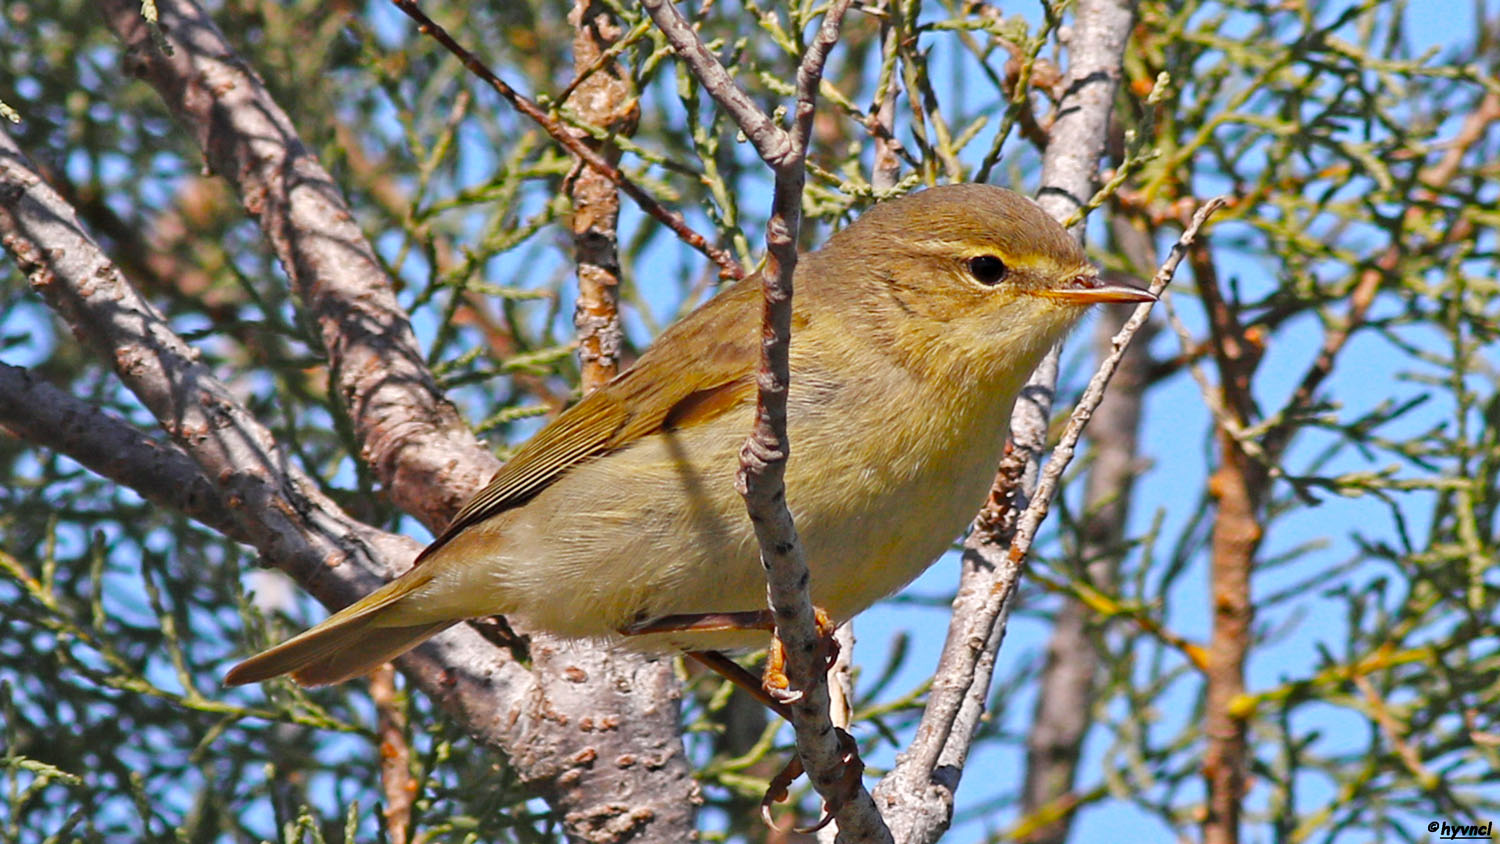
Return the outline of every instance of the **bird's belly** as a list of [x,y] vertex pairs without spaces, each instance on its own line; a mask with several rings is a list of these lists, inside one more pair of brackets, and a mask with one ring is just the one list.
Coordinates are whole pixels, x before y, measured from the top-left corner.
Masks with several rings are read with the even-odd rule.
[[[649,438],[601,460],[577,466],[526,505],[498,516],[454,540],[451,557],[465,557],[466,540],[475,538],[487,559],[453,567],[456,576],[442,586],[460,616],[500,612],[516,616],[524,625],[572,637],[613,639],[639,649],[738,649],[764,645],[765,631],[680,631],[642,636],[620,636],[621,631],[663,618],[754,611],[766,607],[765,579],[752,529],[734,480],[745,423]],[[982,502],[999,456],[1004,431],[993,429],[958,448],[903,447],[863,455],[841,443],[821,442],[815,434],[796,440],[786,479],[788,496],[810,568],[812,601],[837,620],[846,620],[914,579],[950,545]]]

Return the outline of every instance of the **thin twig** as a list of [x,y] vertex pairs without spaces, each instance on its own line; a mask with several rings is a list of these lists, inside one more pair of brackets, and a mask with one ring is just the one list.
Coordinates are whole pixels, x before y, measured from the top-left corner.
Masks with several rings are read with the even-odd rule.
[[431,37],[461,61],[464,67],[487,84],[518,111],[539,125],[558,143],[593,169],[603,175],[635,201],[641,209],[674,232],[682,241],[706,256],[721,268],[721,276],[736,279],[744,277],[744,270],[729,252],[715,246],[689,226],[680,214],[664,206],[571,132],[567,127],[532,100],[519,93],[427,16],[413,0],[391,0],[395,5],[417,23],[420,32]]
[[799,755],[815,788],[835,810],[842,841],[891,841],[890,834],[858,777],[858,758],[848,758],[847,744],[831,724],[822,643],[810,599],[806,561],[784,496],[784,472],[788,445],[786,425],[792,287],[805,174],[805,158],[824,62],[838,38],[840,24],[851,0],[833,1],[799,65],[792,129],[785,132],[745,94],[670,0],[644,0],[644,6],[681,60],[742,131],[776,175],[772,212],[767,224],[767,265],[762,275],[764,298],[761,360],[757,372],[758,395],[755,424],[742,450],[738,485],[745,498],[767,574],[768,599],[775,616],[777,637],[787,652],[786,673],[795,692],[789,696]]
[[[1020,563],[1031,548],[1036,532],[1046,515],[1066,467],[1073,457],[1083,430],[1103,397],[1105,389],[1118,366],[1130,341],[1149,316],[1152,304],[1146,303],[1137,307],[1120,331],[1112,339],[1112,351],[1102,362],[1083,393],[1043,471],[1035,494],[1030,504],[1021,516],[1009,552],[1012,562]],[[1153,278],[1149,289],[1158,295],[1166,288],[1187,251],[1210,216],[1228,202],[1227,197],[1214,197],[1200,207]]]
[[[1004,526],[992,523],[1004,509],[993,497],[965,543],[964,576],[955,604],[955,621],[942,654],[916,740],[876,792],[888,817],[892,807],[900,804],[912,834],[902,836],[904,841],[933,841],[945,826],[931,817],[931,807],[950,800],[957,781],[955,775],[971,737],[965,734],[976,724],[1023,563],[1086,424],[1097,407],[1129,343],[1149,314],[1150,304],[1142,304],[1111,341],[1112,351],[1101,363],[1079,401],[1050,460],[1042,472],[1031,500],[1016,522],[1014,535],[1004,554],[996,554],[992,539]],[[1201,226],[1225,201],[1218,197],[1203,205],[1153,278],[1150,289],[1158,293],[1164,290]],[[1006,458],[1016,476],[1022,470],[1013,453]],[[910,793],[911,800],[898,800],[896,795]]]

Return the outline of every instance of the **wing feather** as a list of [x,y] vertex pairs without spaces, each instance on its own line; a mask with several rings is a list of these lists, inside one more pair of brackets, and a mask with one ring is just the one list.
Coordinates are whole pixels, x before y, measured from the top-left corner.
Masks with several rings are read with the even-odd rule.
[[[755,396],[754,369],[758,359],[759,309],[754,306],[761,286],[757,275],[734,284],[665,332],[632,367],[573,405],[531,438],[459,512],[440,535],[417,558],[419,564],[464,529],[528,501],[576,465],[622,448],[667,428],[679,429],[708,422]],[[693,361],[689,367],[682,364],[684,357]]]

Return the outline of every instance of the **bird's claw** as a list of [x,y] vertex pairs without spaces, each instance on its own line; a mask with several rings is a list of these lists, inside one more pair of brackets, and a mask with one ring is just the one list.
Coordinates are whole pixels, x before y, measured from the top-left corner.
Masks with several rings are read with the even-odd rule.
[[[841,767],[837,791],[832,798],[825,801],[821,818],[812,827],[794,827],[791,831],[805,835],[813,834],[827,826],[856,795],[864,773],[864,764],[859,755],[857,743],[847,731],[836,727],[835,732],[839,743]],[[761,802],[762,820],[772,829],[781,830],[771,815],[771,804],[786,801],[791,783],[805,771],[799,755],[794,755],[777,775],[773,777]]]
[[771,780],[761,802],[761,813],[763,822],[771,829],[781,831],[771,814],[771,807],[774,803],[783,802],[788,799],[790,786],[804,770],[799,756],[794,754],[786,764]]

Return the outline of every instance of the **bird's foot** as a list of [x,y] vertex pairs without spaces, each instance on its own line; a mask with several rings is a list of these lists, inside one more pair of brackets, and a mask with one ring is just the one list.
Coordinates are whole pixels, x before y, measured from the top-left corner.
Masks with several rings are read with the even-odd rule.
[[[790,689],[790,681],[785,672],[786,660],[786,650],[778,635],[773,634],[761,682],[767,694],[788,706],[801,699],[803,691]],[[825,658],[824,671],[833,665],[839,654],[839,645],[833,633],[837,626],[823,609],[814,607],[815,624]]]
[[[772,630],[773,636],[764,672],[760,679],[722,653],[715,651],[688,651],[686,655],[738,686],[790,723],[792,719],[791,705],[802,699],[803,691],[792,689],[786,673],[786,649],[774,631],[774,621],[769,609],[749,612],[675,615],[636,625],[621,631],[625,636],[682,632],[749,630]],[[826,826],[858,792],[864,768],[856,742],[846,730],[835,727],[840,753],[841,769],[834,796],[825,801],[822,818],[812,827],[794,829],[797,833],[810,834]],[[771,815],[771,805],[787,800],[791,784],[805,771],[799,756],[794,755],[772,779],[762,801],[762,818],[772,829],[779,829]],[[824,671],[832,666],[839,655],[839,644],[832,634],[837,627],[825,610],[815,607],[815,622],[824,658]]]

